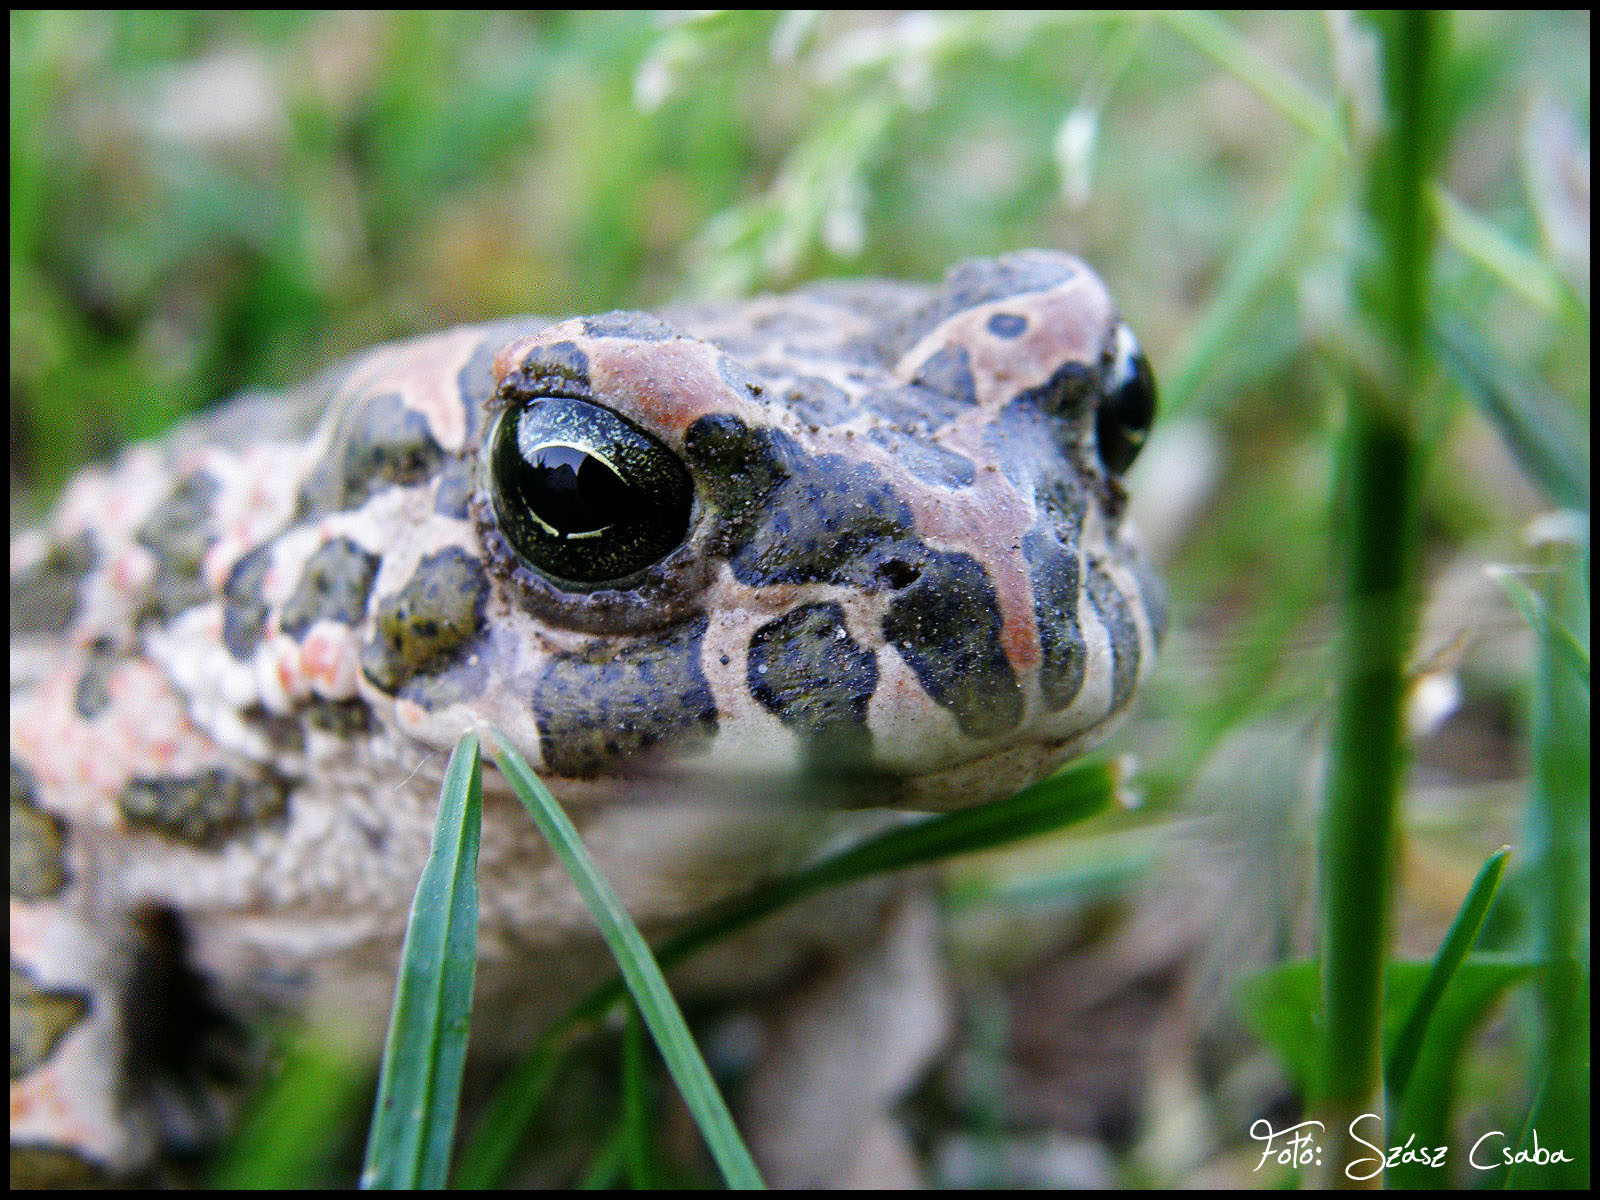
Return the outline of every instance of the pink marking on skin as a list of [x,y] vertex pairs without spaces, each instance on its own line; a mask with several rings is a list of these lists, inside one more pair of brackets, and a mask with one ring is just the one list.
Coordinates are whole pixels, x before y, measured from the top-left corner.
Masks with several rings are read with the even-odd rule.
[[607,340],[590,348],[590,374],[595,391],[611,400],[621,411],[680,444],[685,430],[697,419],[711,412],[745,413],[752,404],[722,379],[716,368],[717,350],[703,343],[684,339],[652,343],[639,343],[620,338]]
[[429,717],[428,711],[414,701],[398,698],[394,702],[394,710],[397,726],[401,731],[414,736],[420,736],[425,732]]
[[154,555],[143,546],[135,544],[123,547],[111,560],[107,569],[108,582],[115,593],[126,596],[141,594],[148,589],[156,573],[156,561]]
[[319,622],[308,632],[300,657],[301,671],[315,693],[328,699],[338,700],[352,698],[357,694],[358,639],[354,631],[335,622]]
[[961,548],[976,557],[985,570],[994,589],[1001,620],[1002,647],[1014,670],[1025,671],[1038,666],[1041,656],[1028,563],[1021,551],[1021,539],[1033,521],[1032,507],[1019,497],[1001,472],[980,465],[973,486],[955,493],[908,486],[902,490],[914,515],[918,531],[933,542]]
[[202,575],[209,589],[215,594],[220,594],[237,562],[254,547],[255,542],[245,530],[236,527],[225,530],[218,540],[207,549],[202,560]]
[[104,682],[111,705],[95,719],[86,720],[76,711],[76,692],[86,661],[75,654],[14,707],[12,722],[13,753],[30,768],[50,799],[49,808],[74,819],[102,822],[121,788],[135,775],[170,769],[187,772],[219,758],[217,745],[189,720],[185,706],[160,668],[142,659],[119,663]]
[[577,320],[567,320],[556,324],[536,333],[522,336],[501,347],[496,353],[492,361],[492,373],[498,387],[512,371],[519,367],[532,349],[538,346],[572,340],[583,336],[582,324]]
[[907,382],[929,355],[945,345],[960,345],[967,350],[980,405],[990,412],[1005,406],[1019,391],[1044,383],[1063,363],[1076,361],[1095,366],[1113,322],[1114,304],[1098,279],[1085,269],[1068,283],[1049,292],[1025,297],[1030,326],[1018,339],[998,339],[985,335],[984,328],[993,314],[1016,309],[1016,300],[1002,300],[955,314],[920,341],[896,364],[895,375]]
[[394,351],[395,366],[369,385],[369,395],[390,387],[399,391],[406,406],[423,414],[434,439],[449,453],[459,453],[465,445],[467,424],[466,402],[458,386],[458,376],[481,339],[482,334],[468,326],[435,336],[406,349]]
[[295,702],[309,695],[309,688],[301,672],[300,656],[301,648],[299,643],[285,634],[276,633],[267,637],[257,651],[256,672],[260,701],[271,711],[281,713],[289,711]]
[[11,1083],[8,1104],[12,1129],[29,1126],[50,1131],[53,1136],[70,1144],[82,1145],[89,1130],[81,1119],[78,1107],[70,1099],[74,1090],[68,1082],[65,1086],[53,1064],[47,1061],[24,1079]]

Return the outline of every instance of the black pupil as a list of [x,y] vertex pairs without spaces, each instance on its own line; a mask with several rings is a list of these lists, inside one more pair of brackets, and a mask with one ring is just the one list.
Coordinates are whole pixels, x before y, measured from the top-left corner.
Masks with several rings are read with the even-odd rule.
[[1097,440],[1102,460],[1111,471],[1118,473],[1125,471],[1137,457],[1155,417],[1157,401],[1156,384],[1147,360],[1141,354],[1134,357],[1131,364],[1132,376],[1102,401],[1097,416]]
[[589,590],[623,580],[661,560],[683,542],[688,530],[694,494],[693,483],[681,461],[657,438],[601,405],[573,398],[539,398],[504,412],[491,433],[489,472],[495,515],[501,534],[523,563],[569,590]]
[[536,513],[560,535],[569,537],[604,530],[626,515],[631,501],[637,505],[637,497],[633,489],[605,462],[580,448],[557,443],[537,447],[528,459],[524,494]]

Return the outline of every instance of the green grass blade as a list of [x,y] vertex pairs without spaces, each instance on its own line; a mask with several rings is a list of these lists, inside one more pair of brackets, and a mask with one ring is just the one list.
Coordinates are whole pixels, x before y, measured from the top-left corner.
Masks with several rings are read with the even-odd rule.
[[1522,576],[1505,567],[1491,567],[1490,573],[1543,644],[1550,657],[1552,667],[1558,667],[1572,676],[1586,692],[1590,689],[1591,666],[1590,651],[1565,624],[1550,617],[1544,597],[1533,591]]
[[[1387,1130],[1389,1144],[1403,1144],[1411,1136],[1416,1147],[1446,1144],[1456,1071],[1471,1036],[1497,1001],[1508,991],[1531,976],[1538,964],[1517,955],[1471,955],[1458,964],[1440,994],[1411,1074],[1407,1100]],[[1241,1018],[1275,1054],[1301,1095],[1316,1095],[1322,1088],[1320,1078],[1325,1069],[1320,1046],[1322,1022],[1318,963],[1299,959],[1260,971],[1237,984],[1236,1001]],[[1389,961],[1384,967],[1384,1045],[1391,1060],[1424,991],[1435,973],[1434,963]],[[1415,1163],[1412,1169],[1388,1173],[1386,1182],[1395,1186],[1441,1181],[1438,1172]],[[1341,1182],[1350,1184],[1342,1169],[1351,1159],[1328,1165],[1324,1159],[1323,1167],[1334,1166]]]
[[645,1031],[636,1004],[626,1006],[622,1045],[622,1114],[621,1127],[625,1166],[628,1185],[632,1190],[650,1190],[658,1185],[653,1159],[653,1142],[650,1125],[649,1076]]
[[1291,75],[1241,37],[1227,21],[1216,15],[1190,10],[1173,10],[1160,13],[1160,19],[1239,80],[1256,91],[1270,105],[1314,139],[1336,141],[1338,129],[1332,113],[1332,105],[1312,94]]
[[[710,944],[782,908],[825,889],[886,871],[924,864],[1049,833],[1118,806],[1127,769],[1118,759],[1100,759],[1079,763],[1012,796],[983,806],[925,818],[886,831],[717,909],[657,947],[656,960],[663,967],[673,966]],[[463,1150],[454,1186],[486,1189],[499,1183],[549,1087],[564,1039],[584,1023],[599,1018],[625,994],[624,980],[615,977],[592,990],[541,1041],[498,1090],[479,1129]]]
[[318,1028],[295,1029],[282,1048],[280,1063],[263,1089],[251,1098],[237,1127],[230,1134],[206,1181],[209,1187],[220,1190],[304,1190],[348,1185],[348,1163],[339,1161],[337,1138],[330,1145],[329,1130],[359,1130],[371,1085],[370,1061],[354,1051],[355,1040],[333,1036]]
[[1371,321],[1372,369],[1350,360],[1346,426],[1341,440],[1339,533],[1342,563],[1339,667],[1320,842],[1322,919],[1323,1059],[1316,1113],[1331,1133],[1322,1179],[1332,1187],[1352,1184],[1339,1166],[1360,1156],[1350,1131],[1355,1117],[1374,1110],[1381,1093],[1384,989],[1406,747],[1402,712],[1413,638],[1418,619],[1422,385],[1426,372],[1426,329],[1434,239],[1433,213],[1426,197],[1446,139],[1442,88],[1449,17],[1434,12],[1367,13],[1380,48],[1386,120],[1363,164],[1370,240],[1352,279]]
[[1521,1165],[1509,1172],[1509,1182],[1556,1188],[1587,1188],[1590,1174],[1591,1127],[1591,756],[1592,718],[1587,646],[1562,631],[1586,637],[1591,623],[1589,585],[1590,557],[1586,532],[1580,543],[1552,546],[1551,568],[1542,578],[1536,624],[1538,654],[1531,717],[1532,785],[1526,819],[1528,892],[1534,899],[1534,940],[1544,961],[1539,979],[1538,1070],[1545,1083],[1532,1128],[1548,1147],[1561,1146],[1567,1158],[1541,1167]]
[[364,1188],[442,1188],[447,1173],[466,1052],[476,958],[477,906],[476,870],[481,826],[481,782],[478,737],[467,733],[456,746],[446,772],[432,850],[419,881],[407,930],[361,1183]]
[[1421,1051],[1430,1020],[1446,988],[1477,936],[1503,875],[1510,848],[1503,847],[1489,857],[1477,875],[1434,959],[1421,991],[1408,1013],[1400,1033],[1389,1050],[1385,1071],[1385,1085],[1390,1113],[1396,1113],[1404,1101],[1408,1084]]
[[1349,160],[1341,146],[1319,138],[1304,149],[1284,191],[1254,228],[1247,243],[1228,259],[1226,271],[1201,316],[1189,332],[1162,379],[1161,400],[1164,421],[1177,416],[1196,400],[1208,375],[1249,332],[1259,306],[1271,286],[1288,274],[1295,254],[1303,249],[1306,228],[1329,198]]
[[524,760],[496,733],[497,762],[575,884],[617,960],[627,985],[721,1172],[731,1188],[759,1188],[764,1186],[758,1171],[668,989],[662,972],[621,902],[585,850],[570,820]]
[[1466,323],[1455,317],[1442,317],[1434,322],[1433,333],[1443,360],[1466,389],[1480,411],[1497,430],[1525,474],[1555,505],[1587,511],[1591,501],[1591,467],[1587,453],[1589,438],[1571,408],[1558,397],[1518,375],[1496,361],[1482,339]]
[[463,1148],[450,1187],[462,1190],[482,1190],[497,1187],[517,1152],[542,1103],[557,1078],[570,1043],[571,1021],[559,1024],[544,1034],[507,1078],[500,1083],[485,1114]]
[[[1435,1006],[1402,1102],[1386,1114],[1385,1137],[1388,1144],[1436,1147],[1452,1144],[1458,1126],[1453,1119],[1465,1061],[1475,1035],[1506,994],[1533,977],[1539,965],[1524,955],[1473,953],[1459,964]],[[1405,1024],[1433,973],[1433,963],[1391,962],[1386,973],[1385,1047],[1392,1058]],[[1494,1186],[1490,1179],[1449,1156],[1438,1166],[1418,1155],[1414,1161],[1397,1163],[1384,1171],[1385,1186],[1395,1189],[1444,1186],[1471,1177],[1475,1184]],[[1499,1151],[1485,1146],[1491,1155]]]
[[[656,953],[663,966],[673,966],[701,949],[785,907],[824,890],[880,874],[992,848],[1053,831],[1115,807],[1125,769],[1115,760],[1094,760],[1068,769],[1000,801],[921,819],[883,832],[717,909],[662,943]],[[593,1019],[606,1011],[622,996],[622,981],[614,980],[598,988],[573,1010],[574,1019]]]
[[610,1190],[618,1187],[623,1168],[625,1153],[623,1145],[626,1135],[624,1130],[619,1126],[610,1133],[597,1150],[577,1182],[574,1190]]

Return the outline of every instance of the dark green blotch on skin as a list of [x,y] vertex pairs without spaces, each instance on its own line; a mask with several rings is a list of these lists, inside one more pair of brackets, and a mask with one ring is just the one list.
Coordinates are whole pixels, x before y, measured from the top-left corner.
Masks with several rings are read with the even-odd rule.
[[928,388],[963,404],[977,404],[976,385],[971,369],[969,351],[960,347],[945,347],[934,353],[918,367],[912,378],[913,384]]
[[422,559],[410,580],[396,593],[381,600],[374,615],[374,633],[362,649],[361,664],[364,674],[381,689],[393,694],[408,680],[421,673],[438,673],[445,661],[481,631],[488,586],[481,562],[455,546]]
[[288,784],[272,773],[249,776],[223,768],[211,768],[190,776],[133,778],[116,799],[118,810],[130,824],[195,846],[214,848],[239,833],[261,826],[283,815],[287,804]]
[[72,990],[43,988],[24,970],[13,962],[10,966],[10,1080],[15,1081],[46,1062],[63,1037],[87,1016],[90,1006],[89,997]]
[[869,703],[878,682],[877,657],[848,636],[841,605],[833,602],[803,605],[760,627],[751,638],[748,655],[747,679],[752,695],[787,727],[804,737],[811,750],[863,760],[870,753],[871,735],[866,723]]
[[64,863],[65,828],[58,819],[38,806],[36,782],[26,768],[12,760],[10,770],[9,867],[11,897],[28,900],[41,900],[60,893],[66,885],[66,871]]
[[1034,388],[1021,391],[1011,401],[1012,405],[1033,406],[1046,413],[1055,414],[1071,419],[1091,410],[1097,402],[1100,382],[1099,372],[1085,363],[1070,360],[1057,368],[1048,379]]
[[871,466],[836,456],[820,456],[809,461],[806,470],[786,483],[781,498],[747,527],[748,535],[730,561],[735,577],[751,586],[810,583],[868,584],[877,565],[886,559],[920,558],[919,550],[912,549],[914,521],[907,507]]
[[1090,558],[1088,566],[1087,595],[1101,621],[1106,627],[1113,657],[1112,690],[1112,711],[1121,710],[1131,697],[1138,675],[1141,654],[1138,628],[1127,600],[1101,564]]
[[151,583],[152,597],[143,615],[165,621],[212,598],[201,572],[205,552],[218,539],[213,526],[214,500],[221,487],[210,475],[202,472],[183,478],[135,532],[135,539],[153,554],[157,567]]
[[1078,441],[1082,428],[1060,414],[1042,410],[1030,392],[1013,398],[983,430],[983,438],[993,462],[997,464],[1007,480],[1024,493],[1032,490],[1037,498],[1057,488],[1058,481],[1067,481],[1070,488],[1080,477]]
[[488,657],[484,648],[484,641],[480,637],[433,671],[411,677],[400,686],[399,697],[417,704],[427,711],[436,711],[454,704],[474,701],[482,696],[489,684]]
[[74,708],[78,715],[86,720],[92,720],[110,707],[110,699],[107,689],[107,679],[123,658],[106,639],[97,639],[91,647],[84,671],[78,682],[74,696]]
[[10,629],[13,634],[61,634],[67,630],[77,611],[79,585],[94,565],[95,558],[92,541],[87,534],[78,534],[66,540],[52,543],[37,565],[12,573],[10,580]]
[[326,462],[313,473],[302,490],[297,514],[300,518],[319,513],[342,511],[359,507],[367,498],[389,486],[415,484],[430,478],[447,455],[431,434],[424,414],[406,406],[400,393],[386,393],[351,404],[343,416]]
[[735,526],[740,526],[758,512],[772,494],[790,477],[781,445],[769,431],[751,428],[730,414],[713,413],[699,418],[685,431],[685,456],[707,501]]
[[318,697],[305,704],[304,715],[307,725],[318,731],[338,737],[349,737],[369,733],[373,726],[372,714],[365,702],[359,699],[339,700],[329,700]]
[[530,695],[548,771],[564,777],[587,777],[608,773],[653,752],[689,753],[709,742],[718,727],[716,704],[700,667],[701,648],[708,621],[703,614],[645,639],[595,637],[585,649],[553,656]]
[[891,452],[904,468],[918,478],[941,487],[956,489],[972,486],[976,477],[976,467],[970,459],[921,436],[903,434],[895,429],[873,429],[868,435],[871,441]]
[[979,562],[967,554],[931,551],[916,581],[897,593],[884,620],[884,635],[900,652],[930,696],[954,715],[963,733],[973,737],[997,736],[1017,726],[1024,708],[1021,688],[1003,647],[1001,622],[994,590]]
[[585,400],[592,400],[588,357],[575,342],[563,341],[558,343],[534,347],[502,383],[500,390],[503,394],[525,397],[546,396]]
[[1089,503],[1084,489],[1076,474],[1066,469],[1064,464],[1054,471],[1042,477],[1034,489],[1037,523],[1065,545],[1076,546],[1081,542],[1081,534]]
[[368,596],[379,565],[379,556],[365,551],[351,539],[339,536],[324,543],[306,563],[300,582],[283,607],[280,619],[280,627],[292,637],[301,638],[318,620],[332,620],[351,627],[358,624],[366,614]]
[[224,604],[222,630],[224,644],[235,659],[249,661],[260,642],[270,613],[270,607],[264,598],[263,585],[272,562],[272,546],[263,544],[247,554],[236,563],[223,587]]
[[726,522],[731,568],[739,581],[751,585],[826,582],[871,587],[885,562],[918,562],[926,549],[914,535],[914,519],[905,503],[872,465],[835,455],[808,455],[782,431],[747,427],[731,415],[718,414],[698,419],[686,432],[685,453],[704,496]]
[[1072,703],[1082,688],[1086,664],[1086,649],[1077,615],[1080,596],[1078,555],[1047,534],[1034,530],[1024,537],[1022,550],[1028,563],[1034,596],[1034,609],[1041,646],[1040,686],[1047,709],[1058,712]]
[[619,310],[582,320],[585,334],[597,338],[626,338],[648,342],[662,341],[682,336],[679,330],[652,314],[634,311]]
[[[304,751],[304,734],[298,715],[294,716],[270,712],[261,704],[253,703],[240,710],[239,716],[246,725],[257,732],[276,750],[290,754],[298,754]],[[320,703],[333,703],[314,699],[309,702],[313,707]]]

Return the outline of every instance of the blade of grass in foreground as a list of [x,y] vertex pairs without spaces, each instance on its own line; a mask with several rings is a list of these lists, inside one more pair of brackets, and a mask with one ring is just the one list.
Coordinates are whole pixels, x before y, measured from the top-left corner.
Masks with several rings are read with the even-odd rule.
[[1428,357],[1424,345],[1434,239],[1431,210],[1425,199],[1446,139],[1441,75],[1447,54],[1448,18],[1438,13],[1367,14],[1380,51],[1386,122],[1363,163],[1371,243],[1353,266],[1353,293],[1362,299],[1373,366],[1348,356],[1348,405],[1340,447],[1338,523],[1341,557],[1339,664],[1320,837],[1323,1064],[1312,1109],[1330,1132],[1321,1165],[1323,1186],[1357,1186],[1345,1166],[1361,1156],[1350,1125],[1380,1098],[1385,969],[1392,912],[1405,754],[1403,711],[1409,658],[1418,618],[1422,398]]
[[361,1183],[363,1188],[439,1188],[445,1185],[466,1051],[476,957],[477,907],[476,873],[481,823],[481,782],[477,736],[469,733],[456,746],[446,772],[432,850],[419,881],[408,926]]
[[[690,927],[660,944],[657,959],[666,967],[780,909],[819,892],[887,872],[926,864],[957,855],[977,852],[1049,832],[1109,809],[1116,803],[1124,768],[1114,760],[1095,760],[1053,776],[1000,801],[938,815],[893,828],[764,887],[710,913]],[[598,1017],[622,995],[620,980],[595,990],[573,1013],[579,1018]]]
[[1500,882],[1510,850],[1507,845],[1491,855],[1480,870],[1430,967],[1429,974],[1387,1058],[1384,1075],[1390,1114],[1396,1114],[1403,1103],[1408,1083],[1421,1051],[1430,1020],[1445,990],[1478,934]]
[[[664,968],[677,964],[708,945],[817,892],[888,871],[924,865],[1050,833],[1118,806],[1129,769],[1122,759],[1097,759],[1077,764],[1014,795],[984,805],[925,818],[892,828],[711,911],[657,948],[656,961]],[[496,1187],[527,1131],[577,1028],[607,1012],[625,993],[623,980],[614,978],[595,987],[544,1035],[500,1088],[460,1157],[454,1185],[464,1188]]]
[[713,1157],[730,1188],[764,1188],[763,1181],[698,1050],[650,950],[621,903],[584,848],[570,820],[524,760],[496,732],[497,764],[561,861],[595,919]]

